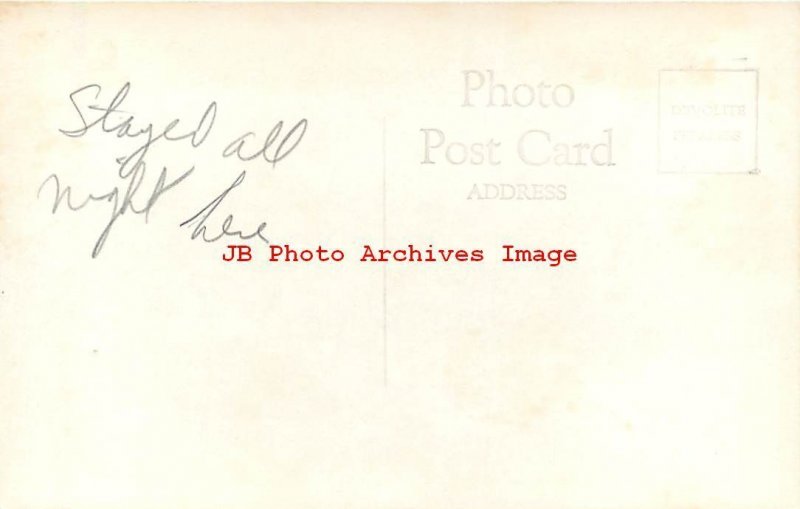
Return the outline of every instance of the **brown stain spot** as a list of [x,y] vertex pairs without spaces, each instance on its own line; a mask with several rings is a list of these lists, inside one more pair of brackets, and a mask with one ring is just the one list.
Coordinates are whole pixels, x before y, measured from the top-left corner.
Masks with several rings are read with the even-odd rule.
[[474,328],[469,328],[466,332],[469,337],[476,338],[480,337],[483,333],[483,332],[480,328],[476,328],[472,327]]
[[532,420],[542,416],[546,413],[546,406],[539,404],[530,404],[526,409],[524,413],[523,420]]
[[19,2],[0,2],[0,24],[7,22],[9,22],[18,16],[24,10],[33,9],[39,6],[36,4],[27,4]]
[[602,81],[606,78],[606,73],[603,67],[593,67],[584,72],[583,77],[586,81],[591,82],[597,82]]

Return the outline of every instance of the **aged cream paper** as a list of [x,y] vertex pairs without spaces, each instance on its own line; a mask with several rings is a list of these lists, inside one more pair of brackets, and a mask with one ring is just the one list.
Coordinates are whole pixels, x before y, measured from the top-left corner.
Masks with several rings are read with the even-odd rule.
[[0,4],[0,509],[310,508],[431,509],[794,509],[800,507],[800,300],[798,292],[800,11],[797,4],[398,5]]

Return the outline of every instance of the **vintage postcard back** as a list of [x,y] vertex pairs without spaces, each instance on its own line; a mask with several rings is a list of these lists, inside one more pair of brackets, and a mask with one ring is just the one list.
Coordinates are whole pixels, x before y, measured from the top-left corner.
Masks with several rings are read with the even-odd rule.
[[798,293],[800,11],[797,4],[417,4],[413,5],[5,4],[0,4],[0,500],[2,509],[309,508],[791,509],[800,507],[800,299]]

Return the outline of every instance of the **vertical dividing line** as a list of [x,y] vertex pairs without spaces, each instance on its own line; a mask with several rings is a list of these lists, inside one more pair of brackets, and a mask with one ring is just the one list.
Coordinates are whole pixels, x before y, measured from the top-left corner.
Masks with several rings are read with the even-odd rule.
[[753,169],[753,173],[760,173],[758,158],[758,149],[759,127],[758,117],[759,115],[759,70],[755,68],[755,79],[756,83],[755,90],[755,130],[754,134],[755,140],[754,146],[755,156],[754,158],[755,168]]
[[662,135],[661,130],[662,126],[661,119],[661,103],[662,97],[661,86],[663,70],[659,70],[658,73],[657,98],[657,127],[656,131],[657,147],[657,168],[656,172],[659,173],[662,171],[661,152],[661,137]]
[[[384,387],[388,387],[388,361],[387,316],[387,263],[382,263],[382,275],[383,291],[382,300],[383,330],[383,379]],[[382,249],[386,248],[387,233],[386,232],[387,214],[386,191],[386,118],[384,117],[382,121]]]

